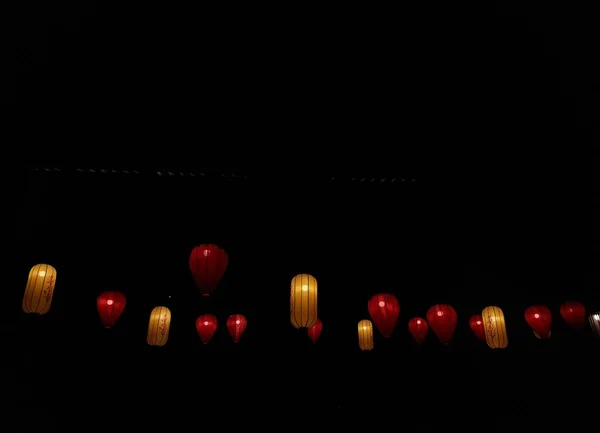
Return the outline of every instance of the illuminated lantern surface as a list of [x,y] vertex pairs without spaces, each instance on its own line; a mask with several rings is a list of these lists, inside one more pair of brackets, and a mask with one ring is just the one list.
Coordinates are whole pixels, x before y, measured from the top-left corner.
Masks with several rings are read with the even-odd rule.
[[312,276],[308,274],[299,274],[293,278],[291,282],[290,299],[290,313],[292,325],[296,328],[310,328],[316,324],[317,320],[317,307],[318,291],[317,280]]
[[428,333],[429,327],[425,319],[418,317],[410,320],[408,326],[409,331],[412,335],[416,342],[420,345],[424,342],[426,338]]
[[600,312],[596,312],[589,315],[589,322],[593,332],[597,337],[600,337]]
[[455,331],[457,323],[457,314],[452,306],[445,304],[437,304],[430,308],[427,313],[427,320],[433,331],[442,343],[447,345],[451,343],[453,335]]
[[125,309],[126,303],[126,299],[125,295],[117,291],[106,291],[101,293],[97,299],[97,308],[101,321],[105,328],[110,328],[114,325]]
[[323,325],[320,319],[317,319],[317,322],[311,327],[307,330],[308,335],[313,342],[313,344],[317,342],[321,334],[323,327]]
[[32,267],[30,271],[22,303],[22,308],[25,313],[34,313],[42,315],[47,313],[50,308],[53,296],[56,280],[57,273],[55,268],[50,265],[44,264],[39,264]]
[[218,323],[217,319],[214,315],[210,314],[204,314],[199,316],[196,320],[196,328],[200,338],[203,343],[206,344],[210,342],[214,335],[217,329]]
[[379,331],[384,337],[389,338],[394,330],[400,311],[400,306],[396,297],[391,294],[376,294],[368,302],[368,310],[372,320]]
[[238,314],[234,314],[229,317],[227,321],[227,328],[229,332],[232,337],[234,342],[239,342],[243,335],[246,329],[247,325],[247,320],[244,315]]
[[203,296],[207,296],[214,291],[225,272],[228,265],[228,256],[225,250],[214,244],[206,244],[195,247],[192,251],[189,260],[189,264],[192,275],[198,288]]
[[525,314],[525,318],[530,327],[533,329],[535,335],[542,339],[546,339],[550,337],[552,319],[551,312],[545,305],[535,305],[526,309]]
[[474,333],[477,337],[478,338],[483,341],[486,341],[486,337],[482,316],[480,315],[473,315],[470,319],[469,324]]
[[565,322],[570,326],[575,329],[579,329],[583,328],[585,324],[586,312],[584,305],[579,302],[575,301],[569,301],[564,303],[560,307],[560,313]]
[[359,346],[362,351],[369,351],[374,348],[373,331],[373,326],[371,321],[367,320],[361,320],[358,324],[358,336]]
[[166,306],[157,306],[152,311],[150,315],[147,338],[148,344],[152,346],[164,346],[168,339],[171,320],[171,312]]
[[503,349],[507,347],[508,342],[505,319],[503,312],[498,306],[489,306],[484,308],[481,315],[482,316],[485,333],[485,338],[489,347],[493,349]]

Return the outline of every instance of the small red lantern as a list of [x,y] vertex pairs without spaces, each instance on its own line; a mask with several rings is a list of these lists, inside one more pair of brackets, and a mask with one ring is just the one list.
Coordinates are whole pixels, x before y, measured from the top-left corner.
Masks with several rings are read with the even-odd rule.
[[376,294],[368,302],[368,310],[372,320],[381,334],[386,338],[390,337],[395,327],[400,311],[400,306],[398,301],[394,295],[390,294]]
[[585,324],[586,312],[585,306],[579,302],[575,301],[568,301],[563,303],[560,307],[560,313],[565,322],[570,326],[575,329],[579,329],[583,328]]
[[412,335],[415,340],[419,345],[423,344],[426,338],[428,333],[429,327],[425,319],[418,317],[410,320],[408,326],[409,331]]
[[525,314],[525,318],[530,327],[532,328],[536,336],[541,339],[546,339],[550,337],[551,333],[551,328],[552,318],[550,309],[544,305],[535,305],[526,309]]
[[246,329],[247,324],[247,320],[244,315],[238,314],[234,314],[229,317],[227,321],[227,328],[229,332],[232,337],[234,342],[239,342],[243,335]]
[[486,337],[482,316],[480,315],[473,315],[470,319],[469,324],[474,333],[477,337],[478,338],[483,341],[486,341]]
[[200,338],[203,343],[206,344],[210,342],[214,335],[217,329],[218,325],[217,319],[214,315],[210,314],[203,314],[198,317],[196,321],[196,328]]
[[313,344],[317,342],[321,334],[323,327],[323,325],[320,319],[317,319],[317,322],[312,327],[307,330],[308,335],[313,342]]
[[101,293],[97,299],[97,307],[100,318],[105,328],[111,328],[116,322],[123,312],[126,305],[126,299],[125,295],[117,291],[106,291]]
[[191,272],[196,284],[203,296],[207,296],[214,291],[221,279],[228,265],[228,255],[223,249],[216,245],[210,244],[205,244],[194,248],[189,259],[189,264]]
[[452,306],[445,304],[437,304],[430,308],[427,313],[427,320],[433,331],[442,343],[448,345],[451,343],[457,324],[457,314]]

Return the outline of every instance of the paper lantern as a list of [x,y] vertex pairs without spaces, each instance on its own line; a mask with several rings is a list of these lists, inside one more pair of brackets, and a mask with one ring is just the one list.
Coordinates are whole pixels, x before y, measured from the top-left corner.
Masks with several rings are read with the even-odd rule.
[[317,320],[317,303],[318,291],[317,280],[312,276],[308,274],[299,274],[293,278],[291,282],[290,299],[291,324],[296,328],[310,328],[316,324]]
[[529,325],[533,330],[535,335],[542,339],[546,339],[550,337],[552,318],[551,311],[544,305],[535,305],[526,309],[525,314],[525,319]]
[[409,331],[415,340],[419,345],[423,344],[426,338],[428,333],[429,327],[427,323],[423,318],[418,317],[411,319],[408,323],[408,327]]
[[596,337],[600,337],[600,312],[595,312],[597,313],[590,314],[589,317],[589,322],[592,330]]
[[358,336],[359,346],[362,351],[369,351],[374,348],[373,331],[373,326],[371,320],[361,320],[358,324]]
[[42,315],[47,313],[50,308],[53,296],[56,280],[57,273],[55,268],[50,265],[44,264],[39,264],[32,267],[30,271],[22,303],[22,308],[25,313],[33,313]]
[[478,338],[483,341],[486,341],[486,337],[482,316],[480,315],[474,315],[470,318],[469,323],[469,325],[473,331],[477,338]]
[[101,293],[97,299],[97,308],[101,321],[105,328],[111,328],[116,322],[123,312],[126,305],[126,299],[125,295],[117,291],[106,291]]
[[148,344],[152,346],[164,346],[168,339],[171,320],[171,312],[166,306],[157,306],[152,311],[150,315],[147,338]]
[[585,326],[586,311],[584,305],[579,302],[575,301],[568,301],[563,303],[560,307],[560,313],[564,321],[570,326],[575,329],[581,329]]
[[247,325],[247,320],[244,315],[238,314],[234,314],[229,317],[227,321],[227,328],[232,338],[235,343],[239,342],[243,335],[246,329]]
[[439,304],[431,307],[427,313],[427,320],[433,331],[442,343],[448,345],[451,343],[457,324],[457,314],[452,306],[445,304]]
[[228,255],[223,249],[216,245],[210,244],[206,244],[195,247],[192,251],[189,260],[189,264],[192,275],[198,288],[203,296],[207,296],[214,291],[220,281],[226,270],[228,265]]
[[391,294],[376,294],[368,302],[368,310],[372,320],[379,331],[384,337],[389,338],[394,330],[400,311],[400,306],[396,297]]
[[493,349],[503,349],[507,347],[508,342],[505,319],[503,312],[498,306],[489,306],[484,308],[481,315],[483,320],[483,324],[485,332],[485,338],[489,347]]
[[204,314],[199,316],[196,320],[196,328],[200,338],[203,343],[206,344],[210,342],[214,335],[217,329],[218,325],[217,319],[214,315],[210,314]]
[[323,325],[320,319],[317,319],[317,322],[312,327],[308,328],[307,333],[311,340],[315,343],[317,342],[321,334],[323,327]]

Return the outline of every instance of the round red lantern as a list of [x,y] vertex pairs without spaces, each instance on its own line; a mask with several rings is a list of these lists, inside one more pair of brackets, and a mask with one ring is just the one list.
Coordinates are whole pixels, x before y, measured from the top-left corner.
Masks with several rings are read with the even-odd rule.
[[234,342],[239,342],[243,335],[246,329],[247,324],[247,320],[244,315],[238,314],[234,314],[229,317],[227,321],[227,328],[229,332],[232,337]]
[[473,315],[470,319],[469,324],[474,333],[477,337],[478,338],[483,341],[486,341],[486,335],[482,317],[481,315]]
[[442,343],[448,345],[451,343],[457,324],[457,314],[452,306],[445,304],[437,304],[430,308],[427,313],[427,320],[433,331]]
[[400,306],[398,301],[394,295],[390,294],[376,294],[368,302],[368,310],[372,320],[381,334],[386,338],[390,337],[395,327],[400,311]]
[[211,244],[199,245],[193,249],[189,259],[189,264],[191,272],[196,284],[203,296],[207,296],[214,291],[221,279],[228,265],[228,255],[223,249],[216,245]]
[[196,321],[196,328],[200,338],[203,343],[206,344],[210,342],[214,335],[217,329],[218,325],[217,319],[214,315],[210,314],[203,314],[198,317]]
[[550,309],[544,305],[535,305],[526,309],[525,314],[525,318],[530,327],[533,329],[534,333],[538,338],[545,339],[550,338],[552,317]]
[[418,317],[410,320],[408,326],[409,331],[412,335],[415,340],[419,345],[423,344],[426,338],[428,333],[429,327],[425,319]]
[[126,299],[125,295],[117,291],[106,291],[101,293],[97,299],[97,308],[102,324],[107,328],[111,328],[116,322],[123,312],[126,305]]
[[568,301],[563,303],[560,307],[560,313],[565,322],[570,326],[575,329],[579,329],[583,328],[585,324],[586,312],[585,306],[579,302],[575,301]]
[[311,340],[315,343],[317,342],[320,336],[322,331],[323,325],[320,319],[317,319],[317,322],[312,327],[308,328],[307,333]]

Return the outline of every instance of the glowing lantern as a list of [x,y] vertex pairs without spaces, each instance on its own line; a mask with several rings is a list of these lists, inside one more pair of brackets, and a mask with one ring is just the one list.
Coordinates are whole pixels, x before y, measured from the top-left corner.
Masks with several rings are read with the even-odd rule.
[[377,328],[384,337],[389,338],[394,330],[400,311],[400,306],[398,301],[394,295],[390,294],[376,294],[368,302],[368,310],[372,320]]
[[239,342],[243,335],[246,329],[247,324],[247,320],[244,315],[238,314],[234,314],[229,317],[227,321],[227,328],[235,343]]
[[469,324],[474,333],[477,337],[478,338],[483,341],[486,341],[486,337],[482,316],[480,315],[473,315],[470,319]]
[[55,268],[50,265],[44,264],[39,264],[32,267],[30,271],[23,299],[22,304],[22,308],[25,313],[34,313],[42,315],[47,313],[50,308],[53,296],[56,280],[57,273]]
[[489,347],[493,349],[503,349],[507,347],[508,341],[504,313],[499,307],[493,306],[489,306],[484,308],[481,315],[483,320],[483,324],[485,332],[485,338]]
[[359,346],[362,351],[369,351],[374,348],[373,331],[373,326],[370,320],[361,320],[358,324],[358,336]]
[[451,341],[457,325],[457,314],[452,306],[445,304],[439,304],[431,307],[427,313],[427,321],[435,334],[443,344],[449,345]]
[[228,255],[223,249],[216,245],[210,244],[206,244],[195,247],[192,251],[189,260],[189,264],[191,272],[196,284],[203,296],[207,296],[214,291],[226,270],[228,263]]
[[586,315],[586,311],[584,305],[579,302],[575,301],[569,301],[564,303],[560,307],[560,313],[565,322],[570,326],[575,329],[580,329],[584,327]]
[[600,337],[600,312],[597,312],[589,315],[589,319],[590,325],[594,334],[598,337]]
[[526,309],[525,314],[525,318],[530,327],[532,328],[536,337],[543,339],[549,338],[551,334],[551,329],[552,317],[549,308],[544,305],[535,305]]
[[196,321],[196,328],[200,338],[203,343],[206,344],[210,342],[214,335],[217,329],[218,323],[217,319],[214,315],[210,314],[205,314],[199,316]]
[[321,334],[323,327],[323,325],[320,319],[317,319],[317,322],[311,327],[307,330],[308,335],[313,342],[313,344],[317,342]]
[[412,335],[416,342],[420,345],[424,342],[426,338],[428,333],[429,327],[427,323],[423,318],[418,317],[410,320],[408,326],[409,331]]
[[105,328],[111,328],[116,322],[123,312],[126,305],[126,299],[125,295],[117,291],[106,291],[101,293],[97,299],[97,308],[101,321]]
[[312,276],[308,274],[299,274],[293,278],[291,282],[290,299],[290,313],[292,325],[296,328],[310,328],[316,324],[317,320],[317,303],[318,291],[317,280]]
[[166,306],[157,306],[151,311],[147,336],[147,343],[152,346],[164,346],[168,339],[171,320],[171,312]]

